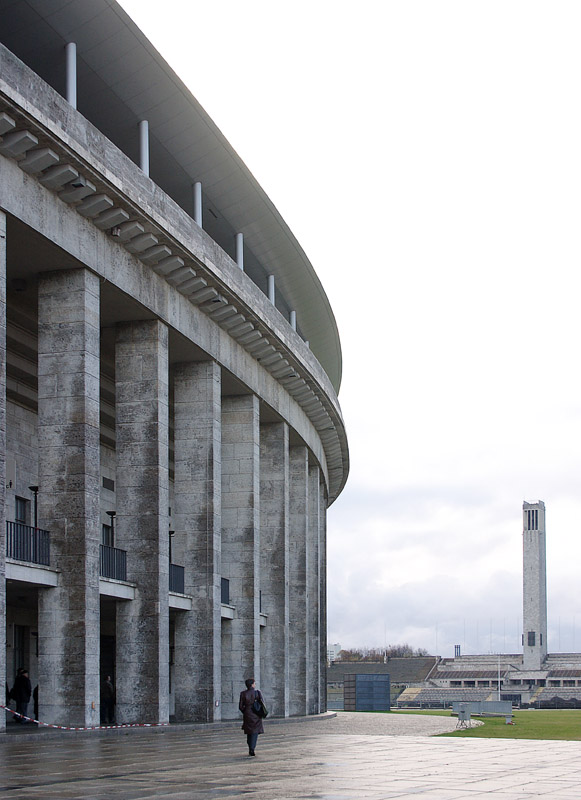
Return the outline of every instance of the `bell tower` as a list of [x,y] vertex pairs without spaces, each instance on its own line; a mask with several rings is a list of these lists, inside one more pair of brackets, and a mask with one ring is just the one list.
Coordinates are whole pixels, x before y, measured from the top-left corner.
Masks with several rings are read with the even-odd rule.
[[541,670],[547,654],[547,615],[545,508],[543,501],[531,504],[523,502],[523,669],[528,670]]

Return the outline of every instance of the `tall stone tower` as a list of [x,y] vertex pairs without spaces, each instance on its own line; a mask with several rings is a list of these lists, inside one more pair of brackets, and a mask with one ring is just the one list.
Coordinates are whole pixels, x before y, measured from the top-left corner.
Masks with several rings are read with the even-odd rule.
[[531,504],[523,502],[523,669],[540,670],[547,655],[547,617],[545,507],[543,501]]

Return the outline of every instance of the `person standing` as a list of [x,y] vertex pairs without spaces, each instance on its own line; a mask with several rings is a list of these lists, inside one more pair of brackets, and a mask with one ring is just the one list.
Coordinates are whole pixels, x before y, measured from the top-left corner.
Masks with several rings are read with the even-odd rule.
[[16,703],[16,712],[23,716],[14,718],[16,722],[24,723],[28,720],[22,718],[27,716],[27,708],[32,692],[32,688],[28,673],[25,668],[19,668],[14,683],[11,693],[12,698]]
[[113,683],[110,675],[106,675],[101,684],[101,724],[112,724],[114,721],[114,716],[115,694]]
[[247,736],[247,740],[249,751],[249,756],[255,756],[255,751],[258,735],[264,733],[263,722],[261,717],[254,711],[253,706],[255,700],[262,697],[260,692],[255,687],[255,682],[253,678],[245,680],[246,690],[240,693],[239,709],[243,715],[243,721],[242,730]]

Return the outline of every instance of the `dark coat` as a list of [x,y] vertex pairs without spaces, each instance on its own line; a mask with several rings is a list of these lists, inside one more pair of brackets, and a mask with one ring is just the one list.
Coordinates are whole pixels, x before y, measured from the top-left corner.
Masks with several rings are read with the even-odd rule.
[[11,696],[17,703],[22,702],[29,702],[32,692],[31,682],[30,682],[29,678],[21,674],[16,676],[13,687],[11,692]]
[[261,696],[259,691],[251,688],[240,693],[239,709],[243,714],[243,723],[242,728],[245,734],[260,734],[264,733],[263,723],[261,718],[253,711],[252,706],[257,696]]

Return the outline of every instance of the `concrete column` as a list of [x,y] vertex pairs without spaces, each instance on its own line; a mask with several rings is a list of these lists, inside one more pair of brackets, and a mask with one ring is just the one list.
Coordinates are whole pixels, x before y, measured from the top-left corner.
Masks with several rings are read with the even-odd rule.
[[139,123],[139,161],[140,167],[145,174],[149,176],[150,161],[149,156],[150,152],[149,147],[149,124],[147,120],[141,120]]
[[268,297],[270,302],[275,305],[275,275],[268,275]]
[[117,330],[115,366],[116,402],[116,500],[117,504],[116,535],[119,547],[127,551],[127,579],[136,584],[136,595],[133,601],[117,603],[117,721],[122,723],[137,722],[167,722],[169,718],[169,611],[168,602],[169,580],[168,399],[168,329],[159,320],[119,324]]
[[320,570],[319,580],[320,590],[320,612],[319,616],[320,622],[319,634],[320,644],[320,656],[319,709],[321,713],[326,712],[327,708],[327,519],[326,515],[327,499],[325,486],[321,482],[320,493],[320,546],[319,550],[320,554],[319,560]]
[[308,451],[305,446],[290,448],[289,490],[290,524],[289,561],[289,587],[290,623],[289,662],[290,715],[305,715],[307,711],[307,591],[306,583],[307,569],[308,488]]
[[523,502],[523,668],[527,670],[541,670],[547,655],[547,602],[546,579],[546,540],[545,507],[543,501],[533,503]]
[[238,719],[238,694],[244,687],[243,681],[248,677],[254,677],[260,686],[259,569],[260,532],[259,486],[259,400],[253,395],[223,397],[222,408],[222,576],[230,581],[230,602],[235,608],[234,619],[222,621],[222,718]]
[[203,223],[202,210],[202,186],[201,182],[196,182],[193,187],[194,216],[194,220],[201,228]]
[[[0,388],[0,526],[0,686],[5,686],[6,680],[6,614],[5,568],[6,546],[6,512],[5,508],[6,492],[6,215],[0,211]],[[5,730],[5,715],[3,711],[0,715],[0,730]]]
[[235,259],[237,264],[241,270],[244,270],[244,238],[242,233],[237,233],[235,238],[236,250]]
[[296,313],[295,309],[290,311],[289,320],[290,324],[293,330],[296,331],[297,329],[297,324]]
[[44,274],[40,279],[38,294],[38,430],[39,476],[38,515],[41,526],[49,530],[51,538],[51,565],[60,571],[58,587],[39,591],[39,692],[41,719],[49,723],[81,726],[99,724],[99,548],[100,538],[99,359],[100,355],[99,278],[85,269]]
[[77,109],[77,49],[75,43],[70,42],[65,46],[66,62],[66,99],[73,108]]
[[260,425],[260,582],[262,614],[266,615],[266,626],[261,628],[261,689],[268,700],[272,716],[289,716],[289,439],[288,424],[282,422]]
[[192,611],[176,615],[174,647],[174,680],[175,714],[177,721],[213,722],[221,719],[221,408],[221,369],[214,361],[176,365],[174,376],[174,440],[175,466],[173,518],[175,528],[174,547],[180,563],[185,567],[185,593],[192,596]]
[[320,707],[319,697],[320,677],[320,504],[320,471],[318,466],[310,466],[309,471],[309,512],[307,542],[307,713],[312,714],[319,713]]

